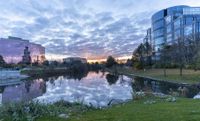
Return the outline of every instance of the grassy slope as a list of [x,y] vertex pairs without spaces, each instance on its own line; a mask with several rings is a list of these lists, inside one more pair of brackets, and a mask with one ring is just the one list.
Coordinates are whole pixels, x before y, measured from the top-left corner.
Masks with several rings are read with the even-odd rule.
[[152,78],[164,80],[169,81],[183,83],[190,83],[188,84],[200,83],[200,71],[188,70],[183,70],[183,74],[182,78],[179,74],[179,69],[167,69],[167,77],[164,77],[163,70],[164,69],[150,69],[145,71],[141,70],[135,70],[128,68],[130,69],[121,68],[117,70],[120,72],[126,74],[133,74],[141,76],[152,77]]
[[[107,109],[91,111],[87,112],[82,115],[78,116],[73,116],[69,119],[67,121],[199,121],[200,119],[200,102],[199,100],[185,99],[179,99],[175,102],[157,101],[157,103],[153,104],[144,104],[145,100],[141,100],[130,102],[124,105],[117,105]],[[44,117],[38,120],[41,121],[65,121],[64,119],[61,119],[53,117]]]

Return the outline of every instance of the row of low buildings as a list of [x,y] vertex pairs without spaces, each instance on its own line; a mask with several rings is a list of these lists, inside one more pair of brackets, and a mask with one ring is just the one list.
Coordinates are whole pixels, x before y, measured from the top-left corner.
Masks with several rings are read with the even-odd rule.
[[65,58],[64,57],[63,62],[71,64],[70,63],[76,62],[80,62],[84,64],[88,63],[87,62],[87,59],[86,58],[76,57],[67,57],[69,58]]
[[29,50],[31,58],[31,62],[39,62],[39,63],[44,61],[45,59],[45,48],[39,44],[37,44],[33,43],[28,40],[25,40],[21,38],[9,36],[8,38],[0,38],[0,55],[3,56],[3,57],[7,64],[8,63],[17,63],[21,62],[24,54],[24,50],[27,46]]
[[151,28],[147,28],[147,33],[144,39],[144,42],[148,41],[151,45],[153,49],[153,60],[159,60],[160,56],[160,52],[163,48],[163,45],[170,45],[178,43],[179,40],[184,41],[185,44],[196,41],[200,39],[200,7],[193,7],[182,5],[180,6],[176,6],[164,9],[159,11],[152,16],[151,21]]

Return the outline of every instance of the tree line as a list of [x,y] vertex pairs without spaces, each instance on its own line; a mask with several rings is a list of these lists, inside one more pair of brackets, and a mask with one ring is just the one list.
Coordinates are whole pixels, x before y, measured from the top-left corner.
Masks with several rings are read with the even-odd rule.
[[160,50],[159,48],[155,54],[155,51],[153,49],[152,44],[151,46],[148,42],[142,43],[134,50],[133,55],[132,61],[134,66],[134,68],[138,69],[151,68],[163,68],[164,70],[164,75],[166,75],[166,68],[179,68],[180,70],[180,74],[182,77],[182,70],[186,68],[186,69],[190,69],[199,70],[200,68],[200,44],[199,40],[195,40],[188,37],[186,38],[180,37],[173,43],[169,44],[165,43],[161,45],[160,46]]

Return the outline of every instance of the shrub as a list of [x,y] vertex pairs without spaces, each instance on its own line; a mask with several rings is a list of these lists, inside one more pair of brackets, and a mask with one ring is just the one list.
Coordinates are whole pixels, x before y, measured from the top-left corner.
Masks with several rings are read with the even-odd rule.
[[143,69],[143,67],[141,63],[142,62],[135,62],[134,64],[134,68],[139,69]]
[[1,118],[4,117],[3,119],[0,119],[1,120],[7,120],[20,121],[24,120],[25,121],[33,121],[40,117],[45,116],[58,116],[61,114],[79,113],[80,113],[84,112],[93,108],[87,106],[83,106],[85,105],[75,103],[73,104],[64,101],[60,101],[54,104],[41,104],[37,102],[18,103],[10,104],[6,104],[1,107],[0,108],[0,116]]

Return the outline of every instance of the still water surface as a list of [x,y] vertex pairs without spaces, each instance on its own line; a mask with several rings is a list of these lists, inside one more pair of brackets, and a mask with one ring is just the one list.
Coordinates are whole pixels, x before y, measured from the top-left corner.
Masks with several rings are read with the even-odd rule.
[[[77,78],[70,76],[62,76],[47,78],[43,78],[32,80],[28,80],[16,85],[2,86],[0,88],[0,103],[4,104],[5,103],[25,101],[36,100],[43,103],[51,103],[56,102],[60,100],[64,100],[70,102],[79,102],[97,107],[107,106],[112,101],[114,103],[124,102],[129,100],[133,98],[132,96],[132,92],[143,91],[155,93],[172,94],[176,93],[179,96],[191,98],[195,96],[199,92],[199,88],[195,86],[187,86],[170,83],[165,82],[161,82],[150,80],[139,78],[135,78],[133,79],[123,75],[115,76],[111,74],[99,72],[100,73],[90,72],[82,78]],[[183,92],[182,89],[186,89]]]

